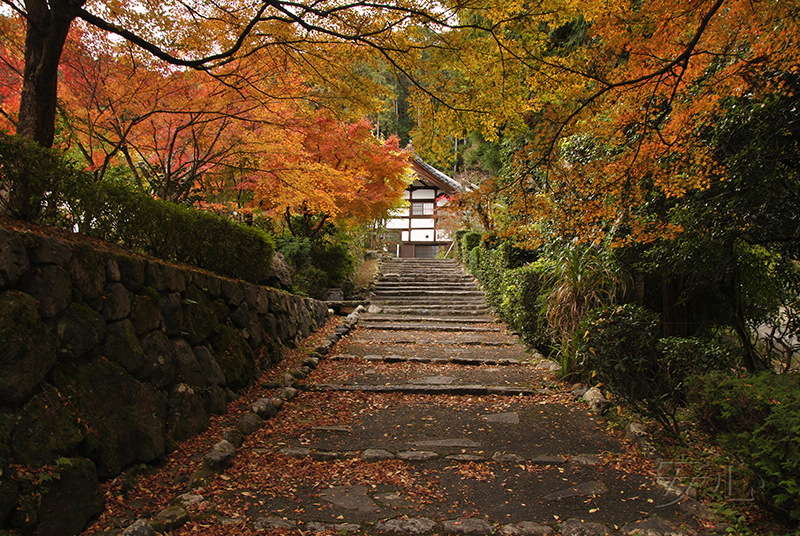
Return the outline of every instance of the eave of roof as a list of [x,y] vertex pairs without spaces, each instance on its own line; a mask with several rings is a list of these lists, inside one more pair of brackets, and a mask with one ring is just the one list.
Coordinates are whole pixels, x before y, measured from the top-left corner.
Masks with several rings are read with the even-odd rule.
[[412,156],[412,167],[419,175],[423,175],[437,185],[441,190],[445,191],[449,196],[462,191],[462,186],[456,181],[424,161],[416,155]]

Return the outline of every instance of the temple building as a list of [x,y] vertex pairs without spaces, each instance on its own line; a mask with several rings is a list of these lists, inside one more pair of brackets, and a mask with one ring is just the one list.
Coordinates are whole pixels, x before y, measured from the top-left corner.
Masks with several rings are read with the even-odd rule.
[[409,205],[405,208],[394,211],[386,223],[386,228],[396,236],[395,254],[399,257],[436,258],[439,253],[445,254],[452,244],[452,238],[450,232],[440,228],[439,211],[450,199],[455,194],[461,191],[462,187],[458,182],[428,164],[415,155],[412,159],[412,168],[415,178],[403,194]]

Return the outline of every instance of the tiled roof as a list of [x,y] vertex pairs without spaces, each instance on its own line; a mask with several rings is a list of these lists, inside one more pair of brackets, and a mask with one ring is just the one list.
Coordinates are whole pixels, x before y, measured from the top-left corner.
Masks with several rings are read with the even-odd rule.
[[413,157],[414,162],[434,178],[444,183],[447,187],[446,189],[451,189],[453,193],[462,191],[462,187],[460,183],[443,173],[424,161],[415,154]]

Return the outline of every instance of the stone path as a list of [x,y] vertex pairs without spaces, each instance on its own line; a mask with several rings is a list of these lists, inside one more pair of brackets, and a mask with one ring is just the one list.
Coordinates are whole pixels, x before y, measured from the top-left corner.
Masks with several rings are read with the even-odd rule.
[[667,493],[640,466],[642,460],[631,456],[631,447],[609,434],[600,419],[553,380],[550,363],[535,352],[531,353],[491,315],[473,279],[453,261],[397,260],[385,262],[368,313],[361,314],[357,328],[335,345],[318,365],[313,356],[295,388],[278,387],[276,398],[288,401],[276,417],[271,405],[266,413],[270,420],[239,443],[236,459],[224,475],[224,486],[203,488],[204,482],[189,484],[198,504],[185,508],[195,520],[205,520],[208,526],[230,525],[232,534],[258,533],[265,530],[290,533],[332,532],[377,535],[443,534],[480,536],[498,533],[505,535],[710,535],[707,511],[684,496]]

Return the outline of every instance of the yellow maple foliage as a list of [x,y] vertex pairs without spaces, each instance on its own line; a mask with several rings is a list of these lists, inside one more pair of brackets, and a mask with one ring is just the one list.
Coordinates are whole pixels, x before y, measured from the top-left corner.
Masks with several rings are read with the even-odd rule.
[[613,243],[649,242],[660,236],[673,236],[682,230],[645,209],[655,196],[675,201],[724,179],[726,173],[705,137],[731,97],[759,98],[791,91],[782,75],[798,73],[800,1],[705,0],[645,2],[578,0],[552,0],[530,4],[510,3],[501,7],[488,0],[474,10],[481,27],[455,31],[445,45],[430,54],[441,67],[437,83],[444,98],[436,100],[419,91],[413,102],[421,123],[414,134],[415,145],[434,155],[448,151],[448,144],[439,141],[445,124],[450,135],[462,137],[469,131],[480,131],[486,139],[527,137],[527,143],[518,143],[513,167],[492,194],[505,202],[514,222],[506,232],[536,242],[545,232],[592,241],[610,236]]

